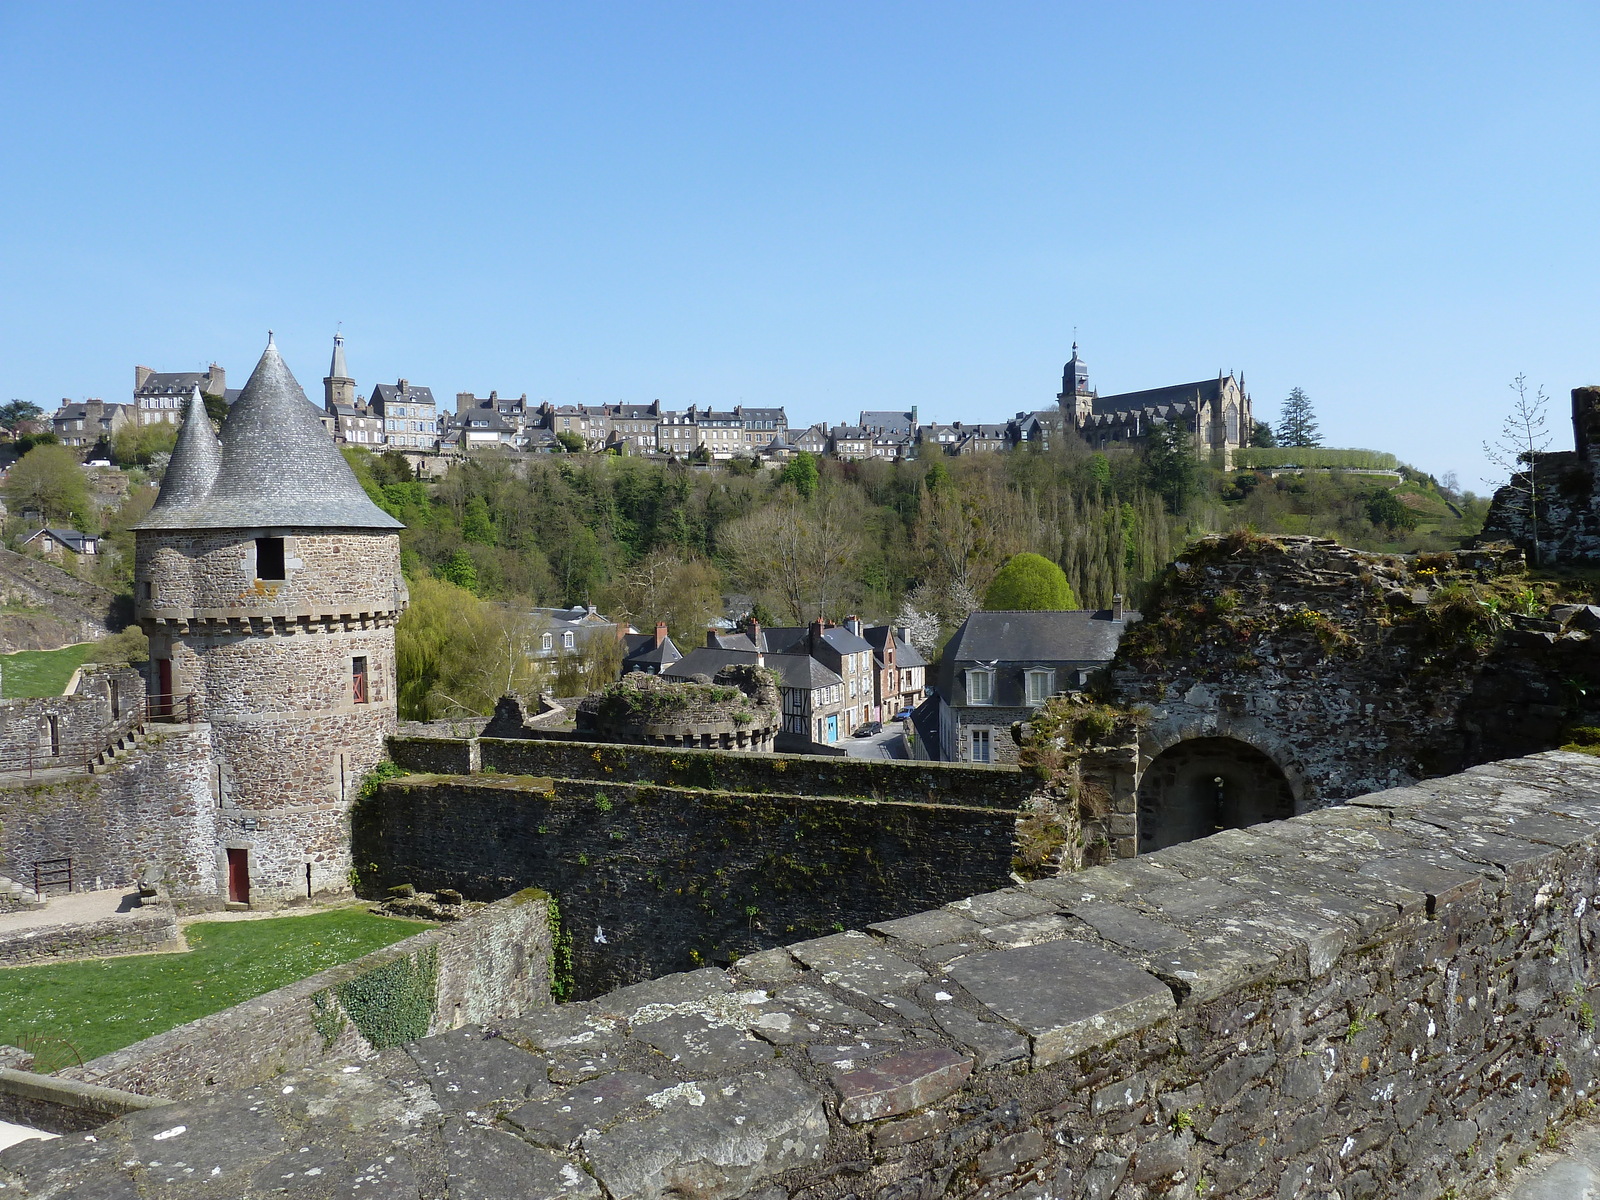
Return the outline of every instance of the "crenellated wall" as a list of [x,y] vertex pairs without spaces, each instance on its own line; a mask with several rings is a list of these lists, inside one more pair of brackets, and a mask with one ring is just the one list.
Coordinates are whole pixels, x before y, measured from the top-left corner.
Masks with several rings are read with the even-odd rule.
[[308,1067],[246,1090],[124,1118],[96,1131],[97,1142],[0,1153],[0,1178],[26,1196],[159,1188],[164,1196],[321,1196],[356,1186],[394,1197],[481,1196],[823,1200],[959,1197],[1018,1200],[1175,1196],[1479,1198],[1566,1122],[1590,1112],[1600,1076],[1595,1007],[1600,991],[1600,759],[1558,752],[1494,764],[1304,815],[754,955],[725,970],[699,970],[427,1039],[373,1062]]

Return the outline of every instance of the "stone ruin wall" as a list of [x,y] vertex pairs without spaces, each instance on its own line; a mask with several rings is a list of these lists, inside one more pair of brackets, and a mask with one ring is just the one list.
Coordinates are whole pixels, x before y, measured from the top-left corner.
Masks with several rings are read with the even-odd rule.
[[[29,769],[41,770],[59,766],[82,767],[86,759],[98,755],[141,716],[146,682],[141,671],[124,664],[101,665],[85,664],[70,694],[0,700],[0,774]],[[59,754],[53,756],[49,717],[55,716]]]
[[1529,617],[1504,609],[1492,616],[1471,596],[1453,604],[1450,581],[1502,586],[1523,570],[1519,553],[1488,549],[1406,558],[1356,552],[1324,539],[1236,534],[1192,543],[1160,580],[1140,623],[1126,635],[1108,674],[1118,703],[1148,710],[1140,741],[1141,774],[1162,751],[1194,738],[1234,738],[1266,754],[1288,778],[1296,812],[1306,812],[1365,793],[1559,745],[1566,727],[1593,722],[1600,697],[1600,611],[1577,608]]
[[12,775],[0,782],[0,873],[31,886],[35,862],[71,858],[77,888],[128,887],[142,878],[162,882],[179,907],[220,907],[221,870],[217,848],[217,813],[210,726],[152,726],[141,748],[102,774],[58,772],[34,781]]
[[154,1097],[184,1099],[230,1091],[328,1060],[370,1061],[391,1044],[393,1014],[420,1025],[430,1036],[470,1023],[491,1023],[549,1002],[552,938],[548,895],[534,889],[504,898],[456,922],[424,930],[404,940],[56,1074],[58,1078]]
[[0,1153],[0,1177],[25,1197],[155,1186],[174,1200],[201,1195],[315,1197],[356,1184],[395,1197],[485,1196],[817,1200],[982,1197],[986,1200],[1144,1200],[1158,1196],[1475,1198],[1489,1195],[1522,1158],[1591,1106],[1600,1077],[1595,1011],[1600,985],[1600,761],[1562,752],[1502,763],[1072,875],[971,897],[928,912],[758,953],[724,970],[698,970],[444,1034],[359,1063],[310,1066],[260,1086],[126,1117],[96,1131],[95,1143],[40,1143]]
[[[1014,770],[808,757],[751,756],[585,743],[482,739],[466,742],[394,738],[393,760],[413,770],[450,772],[387,781],[354,811],[354,852],[364,896],[375,897],[405,883],[430,892],[446,887],[483,901],[535,884],[556,896],[572,945],[573,985],[583,997],[671,971],[937,904],[1007,883],[1018,865],[1020,827],[1033,834],[1042,819],[1030,806],[1038,782]],[[1063,830],[1047,848],[1072,839]]]
[[1600,511],[1596,505],[1597,472],[1600,468],[1600,387],[1573,388],[1571,395],[1575,450],[1538,453],[1530,471],[1523,471],[1495,492],[1479,542],[1507,541],[1515,544],[1540,565],[1600,563]]

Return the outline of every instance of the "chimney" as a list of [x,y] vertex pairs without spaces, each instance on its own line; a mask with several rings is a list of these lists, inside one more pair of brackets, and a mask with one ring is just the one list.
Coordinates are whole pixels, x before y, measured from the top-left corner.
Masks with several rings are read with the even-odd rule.
[[713,628],[708,628],[706,634],[705,645],[709,648],[718,648],[718,636],[717,631]]
[[397,382],[397,390],[403,395],[407,392],[409,385],[407,380],[401,377]]
[[152,368],[145,366],[135,366],[135,392],[143,387],[148,378],[154,373]]
[[821,641],[826,627],[822,619],[819,617],[811,623],[808,633],[808,640],[812,649]]
[[668,636],[666,623],[663,621],[657,621],[655,627],[654,644],[658,649],[663,646],[666,641]]
[[221,396],[225,395],[225,369],[214,362],[210,364],[208,377],[209,383],[205,390],[206,394]]
[[751,615],[746,622],[746,632],[757,652],[765,649],[761,625],[755,617]]
[[1120,621],[1124,620],[1124,599],[1122,593],[1118,593],[1113,596],[1112,603],[1111,619],[1115,621]]
[[586,607],[586,615],[589,617],[597,617],[597,610],[595,604],[588,604]]
[[846,617],[844,622],[845,626],[850,632],[858,637],[862,637],[862,623],[859,616],[853,614]]

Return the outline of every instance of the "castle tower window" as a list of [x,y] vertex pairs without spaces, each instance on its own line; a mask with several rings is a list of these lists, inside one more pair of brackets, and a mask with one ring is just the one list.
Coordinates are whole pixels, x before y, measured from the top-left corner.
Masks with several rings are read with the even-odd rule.
[[284,539],[280,537],[256,538],[256,578],[268,581],[281,581],[286,578],[285,567]]
[[354,703],[361,704],[369,703],[370,698],[368,667],[368,660],[366,656],[357,656],[352,658],[352,693]]

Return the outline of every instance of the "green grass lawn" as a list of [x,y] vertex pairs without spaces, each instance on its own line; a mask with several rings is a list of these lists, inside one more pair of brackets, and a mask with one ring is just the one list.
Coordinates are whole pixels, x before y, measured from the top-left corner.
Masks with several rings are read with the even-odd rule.
[[0,695],[4,698],[24,698],[57,695],[62,693],[75,670],[85,661],[96,643],[86,642],[51,651],[23,651],[0,656]]
[[347,961],[425,930],[428,923],[372,915],[357,907],[306,916],[198,923],[186,927],[189,952],[0,969],[0,1045],[25,1034],[69,1039],[86,1061]]

